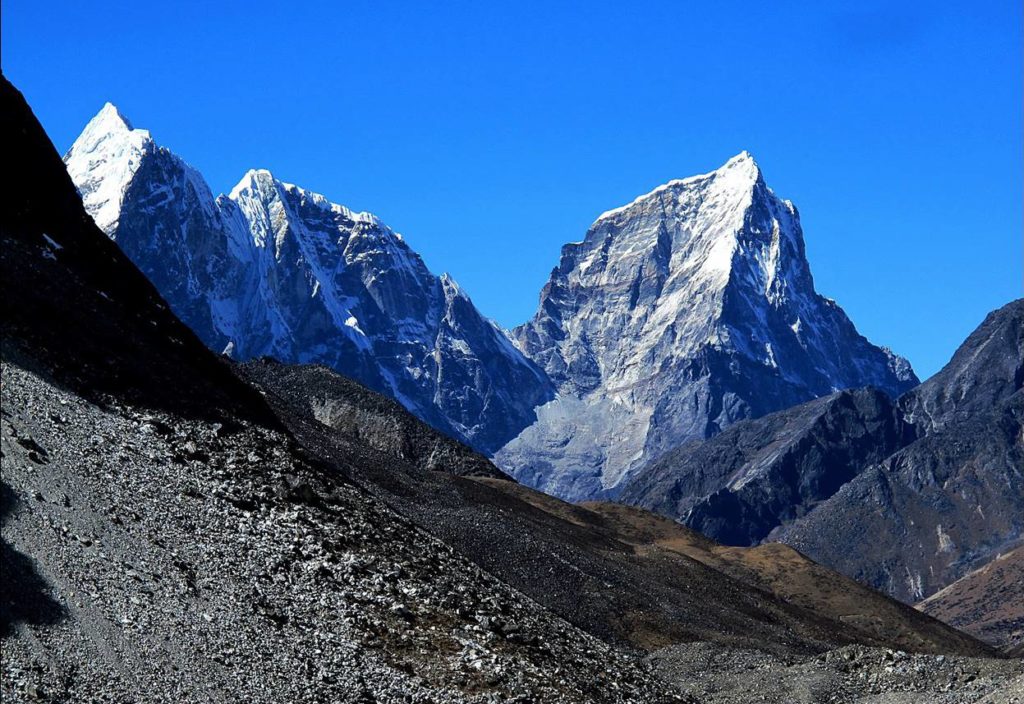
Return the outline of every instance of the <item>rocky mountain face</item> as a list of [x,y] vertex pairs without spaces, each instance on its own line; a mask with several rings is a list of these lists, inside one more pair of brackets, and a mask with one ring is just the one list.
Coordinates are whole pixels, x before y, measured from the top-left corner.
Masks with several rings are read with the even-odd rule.
[[212,349],[242,361],[269,355],[284,362],[324,364],[396,399],[423,421],[491,456],[519,480],[569,500],[616,496],[632,471],[686,440],[710,437],[731,424],[850,387],[873,385],[894,396],[917,382],[906,361],[867,343],[837,305],[815,293],[795,207],[772,194],[753,159],[744,152],[713,173],[670,183],[624,207],[601,215],[581,243],[568,245],[542,294],[537,316],[514,333],[515,340],[482,316],[450,277],[435,277],[405,242],[370,213],[356,213],[262,171],[250,171],[228,195],[214,198],[201,175],[108,105],[89,124],[64,159],[91,216],[153,282],[178,316]]
[[711,440],[683,445],[639,472],[622,492],[624,501],[659,511],[722,541],[742,546],[780,539],[820,562],[910,603],[927,597],[1017,543],[1024,534],[1024,326],[1024,301],[1018,300],[991,314],[960,348],[943,371],[893,402],[875,389],[848,391],[735,425]]
[[948,364],[926,382],[899,398],[898,404],[904,417],[924,436],[946,429],[994,411],[1014,400],[1024,386],[1024,299],[1018,299],[989,314],[956,351]]
[[395,461],[398,468],[412,467],[420,471],[439,471],[457,475],[511,480],[484,456],[432,428],[409,413],[398,403],[322,366],[308,365],[286,365],[267,357],[237,365],[235,369],[239,376],[256,386],[289,417],[300,417],[328,429],[332,437],[349,445],[369,448]]
[[371,214],[354,212],[310,191],[277,180],[266,170],[249,171],[228,195],[214,198],[201,175],[169,150],[156,144],[147,131],[136,129],[109,103],[88,125],[65,157],[67,169],[81,194],[87,211],[158,289],[174,311],[210,348],[242,361],[266,355],[287,362],[318,363],[334,368],[393,398],[433,426],[488,453],[499,448],[534,418],[533,408],[553,396],[545,374],[521,354],[500,328],[482,316],[452,278],[434,276],[404,240]]
[[797,208],[770,191],[754,159],[745,151],[714,172],[669,183],[627,205],[600,215],[581,242],[563,246],[561,260],[542,292],[537,315],[514,333],[521,347],[558,385],[558,397],[537,409],[537,420],[497,453],[496,462],[526,484],[569,499],[617,495],[632,472],[686,440],[709,438],[734,423],[844,389],[872,385],[895,397],[918,383],[907,361],[864,339],[836,303],[816,293],[805,253]]
[[831,496],[871,463],[880,461],[908,443],[913,438],[913,429],[897,411],[895,403],[883,392],[871,388],[843,391],[757,419],[738,422],[713,439],[682,445],[638,472],[626,485],[619,499],[625,503],[641,506],[678,519],[702,533],[728,545],[754,545],[764,540],[773,529],[804,515]]
[[813,558],[910,603],[924,599],[1018,543],[1024,535],[1024,309],[1023,298],[992,312],[961,346],[942,371],[898,400],[905,418],[919,429],[919,438],[878,463],[874,463],[807,516],[778,530],[771,537],[793,545]]

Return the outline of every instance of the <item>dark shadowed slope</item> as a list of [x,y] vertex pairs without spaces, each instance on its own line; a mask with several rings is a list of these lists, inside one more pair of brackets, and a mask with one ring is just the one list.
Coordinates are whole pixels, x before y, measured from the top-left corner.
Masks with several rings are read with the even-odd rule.
[[152,407],[215,417],[229,414],[272,422],[260,397],[233,378],[225,365],[207,352],[192,332],[175,317],[147,279],[123,256],[117,246],[104,236],[84,210],[62,162],[20,94],[4,79],[0,132],[8,177],[0,194],[2,245],[0,252],[0,319],[5,359],[16,359],[30,348],[38,370],[51,375],[59,383],[91,398],[114,397]]
[[1024,386],[1024,299],[1018,299],[989,314],[957,350],[948,364],[929,380],[900,397],[899,404],[906,418],[925,433],[987,414],[1015,397]]
[[[0,571],[4,578],[0,581],[0,639],[10,636],[18,623],[40,625],[56,623],[65,616],[65,608],[52,597],[50,587],[38,572],[31,558],[17,550],[0,536]],[[0,529],[17,507],[18,499],[15,493],[7,484],[0,482]],[[35,453],[35,457],[43,459],[39,452],[42,448],[35,446],[27,452]]]
[[756,545],[778,526],[806,514],[864,469],[866,464],[883,459],[910,440],[912,429],[902,421],[892,401],[882,392],[872,389],[844,391],[754,420],[740,422],[709,441],[681,446],[639,472],[628,484],[621,497],[621,502],[644,507],[680,520],[709,537],[730,545]]
[[242,376],[270,394],[296,414],[309,415],[354,446],[363,446],[400,460],[420,470],[443,471],[463,476],[475,476],[508,479],[489,459],[436,430],[414,416],[395,401],[371,390],[353,380],[333,372],[325,367],[308,365],[284,365],[274,360],[264,358],[237,366]]
[[1024,300],[1020,299],[990,314],[978,329],[972,333],[941,372],[899,400],[905,416],[924,436],[870,467],[806,517],[785,527],[772,537],[797,548],[814,559],[907,602],[915,602],[938,591],[1018,543],[1024,534]]

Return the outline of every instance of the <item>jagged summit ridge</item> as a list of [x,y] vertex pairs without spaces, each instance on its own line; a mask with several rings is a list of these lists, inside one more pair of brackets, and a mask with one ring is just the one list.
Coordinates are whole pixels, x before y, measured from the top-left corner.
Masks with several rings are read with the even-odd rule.
[[156,144],[146,130],[136,130],[110,105],[94,118],[65,158],[68,171],[82,195],[88,212],[157,286],[174,310],[210,348],[242,360],[269,355],[286,362],[322,363],[392,397],[431,425],[486,452],[494,451],[532,420],[532,408],[552,396],[551,386],[543,373],[509,342],[505,332],[482,316],[450,277],[435,277],[404,239],[371,213],[354,211],[318,193],[277,179],[266,169],[250,169],[228,194],[214,198],[201,175],[169,150]]
[[767,187],[761,168],[748,152],[742,152],[712,172],[667,183],[624,206],[601,214],[581,242],[563,246],[560,263],[545,286],[535,318],[514,331],[520,346],[559,386],[559,398],[538,410],[538,420],[497,455],[499,464],[525,482],[570,499],[614,495],[628,473],[683,441],[712,436],[736,420],[760,415],[845,388],[873,385],[895,395],[918,382],[905,361],[874,346],[860,335],[838,305],[816,293],[805,251],[798,210]]
[[[237,202],[249,192],[272,189],[298,193],[319,207],[338,213],[354,221],[362,221],[378,225],[384,225],[377,216],[369,212],[363,211],[353,211],[343,205],[332,202],[324,195],[303,188],[297,185],[279,180],[267,169],[250,169],[232,189],[226,197]],[[401,240],[401,235],[392,231],[394,237]]]
[[148,131],[135,129],[113,104],[108,102],[88,124],[65,156],[69,171],[90,213],[99,226],[105,230],[115,226],[125,191],[136,171],[145,152],[152,147],[152,140]]
[[94,118],[92,122],[97,124],[98,131],[101,126],[115,126],[119,124],[129,131],[133,131],[134,128],[126,116],[112,103],[108,101],[104,105]]
[[597,217],[597,221],[622,213],[654,196],[672,189],[690,185],[698,182],[716,179],[721,183],[727,183],[735,190],[742,191],[747,186],[752,187],[757,181],[762,180],[761,170],[751,152],[744,150],[731,158],[720,168],[710,172],[681,179],[674,179],[657,187],[644,195],[639,196],[630,203],[604,212]]

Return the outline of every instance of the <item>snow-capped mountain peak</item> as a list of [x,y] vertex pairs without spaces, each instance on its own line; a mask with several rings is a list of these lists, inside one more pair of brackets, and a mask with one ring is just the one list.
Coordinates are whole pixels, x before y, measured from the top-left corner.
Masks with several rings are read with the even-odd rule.
[[741,167],[753,172],[759,172],[760,170],[755,158],[748,150],[743,150],[729,159],[718,171],[736,167]]
[[259,188],[262,184],[273,183],[274,179],[270,171],[265,169],[249,169],[232,189],[229,193],[227,197],[233,200],[237,200],[244,192],[251,192]]
[[602,213],[581,242],[565,245],[532,320],[514,331],[521,347],[559,386],[559,397],[538,410],[538,421],[497,454],[498,464],[527,483],[572,500],[613,495],[632,470],[683,441],[711,436],[736,420],[759,415],[847,387],[873,385],[895,394],[917,383],[906,362],[870,344],[860,336],[840,308],[815,292],[796,208],[770,191],[755,159],[745,150],[713,171],[664,184],[624,206]]
[[152,139],[148,131],[135,129],[113,104],[108,102],[87,125],[64,158],[70,175],[81,193],[84,203],[101,229],[109,233],[116,225],[124,195],[147,150],[152,148]]
[[634,207],[664,195],[699,185],[713,185],[721,198],[742,198],[750,193],[758,183],[763,183],[763,176],[760,168],[755,159],[748,151],[744,150],[730,159],[717,169],[713,171],[681,179],[674,179],[655,188],[649,192],[636,198],[629,204],[606,211],[598,216],[597,221],[629,212]]
[[760,167],[752,155],[745,150],[730,159],[720,168],[708,175],[713,178],[720,192],[732,194],[737,196],[749,194],[756,185],[764,185],[763,175]]
[[174,311],[210,348],[241,360],[268,355],[288,363],[322,363],[394,398],[431,425],[491,453],[533,420],[533,409],[553,394],[549,380],[491,321],[483,317],[450,276],[436,277],[403,239],[371,213],[353,211],[316,192],[279,180],[268,169],[250,169],[228,193],[215,199],[200,174],[168,150],[155,144],[147,131],[133,129],[113,106],[106,106],[87,127],[65,159],[68,170],[83,196],[87,211],[157,287]]
[[[302,202],[313,205],[322,210],[329,211],[349,220],[383,227],[383,223],[374,214],[364,211],[354,211],[343,205],[331,201],[324,195],[278,179],[268,169],[250,169],[228,194],[227,198],[236,202],[244,201],[254,194],[265,200],[280,200],[284,193],[294,194]],[[396,238],[401,239],[397,233],[392,233]]]
[[123,128],[129,131],[134,129],[129,120],[120,111],[115,105],[108,101],[104,105],[86,128],[88,130],[90,126],[94,126],[98,129],[100,125],[105,125],[109,129]]

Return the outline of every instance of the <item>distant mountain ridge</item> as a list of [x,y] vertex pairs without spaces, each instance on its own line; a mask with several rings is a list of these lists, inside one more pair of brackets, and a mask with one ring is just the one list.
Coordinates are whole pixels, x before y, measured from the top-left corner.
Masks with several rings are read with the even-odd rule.
[[87,126],[64,160],[91,216],[153,282],[178,316],[212,349],[242,361],[267,356],[289,363],[323,364],[393,398],[428,424],[492,457],[500,468],[524,483],[569,500],[615,498],[634,471],[686,440],[708,438],[735,423],[844,389],[872,385],[893,397],[918,383],[907,361],[863,339],[837,304],[815,292],[796,208],[770,191],[754,158],[744,151],[716,171],[666,184],[628,205],[601,214],[582,242],[566,245],[533,319],[509,334],[483,316],[450,276],[434,276],[403,239],[370,213],[355,212],[261,170],[250,170],[229,194],[215,198],[199,173],[108,104]]
[[535,318],[513,331],[522,349],[557,383],[559,396],[537,410],[537,420],[496,455],[496,462],[523,482],[570,500],[616,496],[631,473],[684,441],[710,437],[739,420],[759,416],[846,388],[874,385],[893,397],[919,383],[907,361],[863,338],[837,304],[815,292],[796,206],[773,194],[752,156],[744,151],[715,171],[665,184],[625,206],[604,213],[593,223],[582,242],[567,244],[544,289]]
[[95,221],[151,280],[178,315],[213,350],[243,360],[269,355],[286,362],[319,363],[335,368],[394,398],[431,425],[490,454],[532,420],[534,408],[554,394],[546,375],[522,354],[499,327],[481,315],[452,278],[433,275],[405,241],[372,214],[352,211],[318,194],[277,180],[266,170],[250,170],[228,195],[214,198],[201,175],[172,152],[156,144],[148,131],[136,129],[108,103],[87,126],[65,157],[67,169]]
[[913,431],[896,410],[895,402],[877,389],[846,390],[756,419],[739,422],[709,441],[685,443],[634,474],[619,497],[622,502],[644,507],[684,522],[687,526],[728,545],[746,546],[761,543],[776,527],[803,516],[822,501],[829,498],[871,461],[880,461],[914,439]]
[[916,429],[917,439],[867,469],[807,516],[774,532],[770,538],[792,545],[818,561],[907,602],[916,602],[932,594],[1019,543],[1024,536],[1024,299],[1018,299],[989,314],[940,372],[899,399],[897,405]]
[[743,546],[773,540],[790,544],[813,559],[908,603],[919,602],[1024,540],[1024,302],[1021,298],[991,313],[959,348],[949,363],[936,375],[892,402],[874,389],[846,391],[735,425],[710,440],[682,445],[632,476],[620,499],[657,511],[720,541]]

